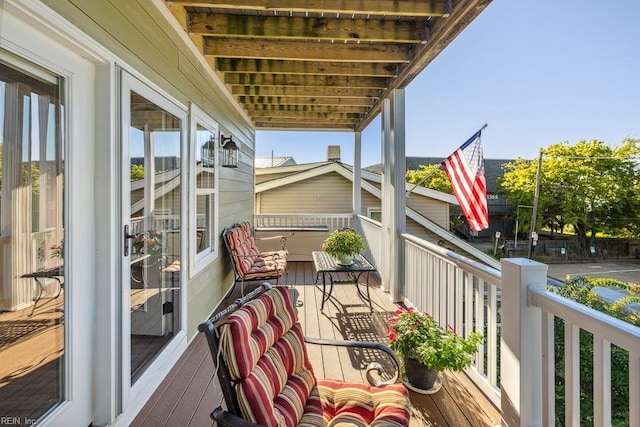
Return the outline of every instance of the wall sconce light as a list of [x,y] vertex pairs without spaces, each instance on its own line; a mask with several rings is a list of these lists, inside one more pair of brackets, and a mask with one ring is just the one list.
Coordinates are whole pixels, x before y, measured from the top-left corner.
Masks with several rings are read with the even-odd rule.
[[232,136],[226,137],[221,134],[220,139],[220,144],[222,149],[221,167],[238,168],[238,147],[234,141]]
[[201,155],[202,163],[204,167],[215,167],[215,153],[217,149],[217,145],[216,144],[214,135],[211,135],[208,141],[203,144],[201,148]]

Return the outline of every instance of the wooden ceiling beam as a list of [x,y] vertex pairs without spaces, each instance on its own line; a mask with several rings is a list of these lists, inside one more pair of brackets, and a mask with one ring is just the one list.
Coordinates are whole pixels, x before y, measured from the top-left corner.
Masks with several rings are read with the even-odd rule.
[[173,4],[185,6],[206,7],[242,10],[243,9],[274,12],[298,12],[321,13],[352,14],[379,15],[402,16],[414,17],[449,16],[451,1],[445,0],[399,1],[395,0],[318,0],[312,1],[290,0],[171,0]]
[[408,63],[410,57],[408,45],[397,44],[343,43],[317,42],[312,43],[299,41],[253,40],[248,40],[240,38],[219,38],[205,37],[204,42],[204,54],[219,57],[293,60],[316,61],[376,62],[393,63]]
[[338,131],[351,132],[355,131],[356,126],[347,124],[317,123],[312,124],[306,123],[294,123],[286,121],[281,122],[254,122],[256,129],[260,129],[292,131]]
[[341,125],[347,125],[352,126],[357,124],[360,119],[324,118],[319,117],[315,118],[309,117],[285,117],[283,118],[270,116],[268,117],[260,117],[253,119],[257,123],[287,123],[301,125],[326,124]]
[[283,16],[232,15],[208,13],[190,13],[189,18],[189,32],[203,36],[254,38],[298,39],[349,41],[354,40],[364,42],[421,43],[425,40],[427,20],[415,21],[385,20],[373,19],[352,19],[313,17]]
[[369,107],[365,106],[337,105],[307,105],[303,104],[299,105],[295,104],[244,104],[245,109],[249,112],[277,112],[281,111],[296,112],[300,113],[305,112],[328,113],[365,113]]
[[306,74],[329,75],[345,75],[379,77],[395,77],[397,74],[398,65],[394,63],[354,62],[299,61],[287,60],[224,58],[216,58],[214,61],[218,70],[225,73],[256,73],[279,74]]
[[380,90],[373,89],[347,88],[325,88],[282,86],[266,86],[262,87],[254,86],[231,86],[233,95],[266,96],[292,96],[326,98],[373,98],[377,98],[380,94]]
[[306,96],[286,96],[269,95],[265,96],[236,96],[239,103],[248,105],[252,104],[287,105],[287,104],[294,105],[325,106],[358,106],[369,107],[374,104],[375,98],[357,98],[335,97],[326,98],[322,97]]
[[388,78],[352,76],[301,75],[269,74],[247,74],[231,73],[224,76],[225,84],[234,85],[269,86],[298,86],[321,87],[342,87],[384,89],[390,85]]
[[362,115],[358,113],[313,112],[302,112],[280,111],[249,111],[249,113],[254,120],[263,121],[265,117],[270,119],[275,118],[287,118],[317,120],[315,119],[331,120],[358,121],[362,118]]

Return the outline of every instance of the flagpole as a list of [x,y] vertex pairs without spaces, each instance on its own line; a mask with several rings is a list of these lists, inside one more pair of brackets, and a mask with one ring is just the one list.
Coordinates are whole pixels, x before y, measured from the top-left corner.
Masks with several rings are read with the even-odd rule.
[[[406,197],[410,197],[410,193],[421,184],[429,177],[433,174],[438,170],[442,168],[442,164],[438,164],[440,165],[436,168],[435,168],[430,172],[426,175],[419,181],[410,189],[406,192]],[[475,133],[480,133],[489,126],[485,123],[479,130],[479,131]]]
[[406,192],[406,197],[409,197],[411,192],[421,184],[429,177],[435,173],[438,170],[442,168],[442,167],[441,163],[438,167],[433,169],[427,174],[410,189]]

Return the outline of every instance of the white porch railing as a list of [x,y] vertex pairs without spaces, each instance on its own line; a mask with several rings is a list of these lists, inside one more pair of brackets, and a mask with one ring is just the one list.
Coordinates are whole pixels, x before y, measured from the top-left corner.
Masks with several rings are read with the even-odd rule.
[[471,378],[482,391],[499,407],[500,397],[498,371],[499,333],[500,272],[492,268],[466,258],[444,248],[404,233],[402,237],[404,243],[405,263],[405,283],[402,292],[407,303],[419,310],[428,313],[440,322],[442,326],[450,325],[456,331],[466,337],[473,331],[480,332],[485,338],[485,343],[476,356],[474,366],[467,371]]
[[358,215],[358,226],[357,231],[364,236],[367,246],[366,256],[379,270],[382,265],[381,261],[382,255],[382,236],[381,223],[378,222],[366,217]]
[[321,226],[326,226],[329,232],[343,228],[352,228],[353,214],[305,214],[285,213],[283,214],[254,214],[255,228],[264,228],[269,227],[301,229],[306,228],[311,228]]
[[[640,329],[547,291],[547,266],[527,259],[502,259],[500,271],[408,234],[403,234],[405,283],[402,292],[407,303],[429,313],[444,325],[450,325],[465,337],[473,330],[485,335],[485,343],[480,350],[473,366],[467,372],[476,385],[502,410],[502,426],[555,426],[555,370],[563,370],[565,380],[565,426],[580,426],[580,382],[579,335],[581,329],[594,334],[594,426],[611,426],[611,345],[621,348],[629,352],[629,425],[640,425]],[[350,215],[306,215],[256,215],[256,227],[299,227],[325,225],[331,229],[352,226]],[[358,215],[357,229],[367,240],[370,259],[380,267],[384,241],[380,223]],[[554,366],[554,316],[565,321],[565,366]]]
[[522,325],[528,330],[540,331],[541,339],[541,357],[542,365],[540,373],[542,394],[542,426],[555,426],[555,381],[554,374],[556,370],[554,352],[555,333],[554,328],[554,316],[564,321],[564,341],[565,415],[564,426],[579,426],[581,417],[580,410],[580,329],[593,334],[593,426],[610,426],[612,422],[612,390],[611,386],[612,372],[612,345],[627,351],[629,356],[627,371],[629,375],[629,389],[628,426],[640,426],[640,328],[560,296],[541,287],[529,286],[527,292],[529,307],[536,307],[536,319],[532,319],[537,325]]

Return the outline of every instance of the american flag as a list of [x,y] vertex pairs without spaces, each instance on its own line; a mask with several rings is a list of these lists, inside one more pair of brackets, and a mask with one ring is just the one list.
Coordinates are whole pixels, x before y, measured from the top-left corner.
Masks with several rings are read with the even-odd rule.
[[488,215],[484,164],[480,137],[481,129],[450,156],[441,163],[450,180],[456,197],[467,220],[471,231],[480,231],[488,228]]

